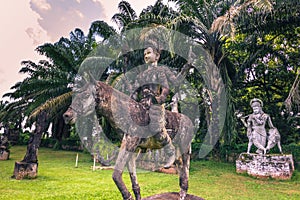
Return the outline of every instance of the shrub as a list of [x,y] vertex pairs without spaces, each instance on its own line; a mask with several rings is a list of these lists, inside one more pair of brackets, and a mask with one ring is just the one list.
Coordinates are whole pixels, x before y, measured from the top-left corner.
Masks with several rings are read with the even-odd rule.
[[292,143],[288,145],[284,145],[282,146],[283,150],[283,153],[290,153],[292,154],[294,159],[297,162],[295,163],[300,162],[300,144],[299,144]]
[[41,140],[41,142],[40,146],[42,147],[46,147],[51,148],[55,145],[56,141],[56,139],[50,138],[45,138]]
[[18,144],[21,145],[27,145],[30,138],[31,133],[28,131],[24,131],[26,132],[20,132],[20,134],[18,140]]

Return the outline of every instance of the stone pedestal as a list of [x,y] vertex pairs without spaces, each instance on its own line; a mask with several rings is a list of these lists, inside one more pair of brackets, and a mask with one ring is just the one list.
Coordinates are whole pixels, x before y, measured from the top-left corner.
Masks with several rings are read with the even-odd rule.
[[10,151],[5,149],[0,149],[0,160],[8,160],[9,159]]
[[277,154],[263,155],[250,153],[250,154],[245,153],[241,153],[239,157],[236,161],[236,172],[239,173],[246,173],[250,175],[251,176],[259,178],[271,178],[281,180],[287,180],[291,178],[294,170],[294,165],[293,158],[291,154],[285,155]]
[[12,177],[13,178],[20,180],[26,178],[31,178],[29,179],[35,178],[37,177],[38,167],[38,163],[33,163],[19,162],[15,162],[14,173]]

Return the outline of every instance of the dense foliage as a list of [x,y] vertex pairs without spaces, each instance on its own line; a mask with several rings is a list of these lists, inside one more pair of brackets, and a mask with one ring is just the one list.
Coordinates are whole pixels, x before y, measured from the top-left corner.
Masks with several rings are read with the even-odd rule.
[[[27,78],[13,86],[14,92],[4,95],[10,98],[12,102],[1,102],[0,120],[6,128],[15,129],[22,132],[21,122],[27,119],[27,125],[32,126],[41,111],[46,111],[48,115],[48,126],[52,124],[52,137],[59,142],[70,137],[70,128],[63,123],[62,114],[71,103],[72,89],[77,72],[82,62],[95,48],[105,44],[108,38],[113,35],[121,35],[127,30],[135,28],[147,28],[161,26],[184,33],[194,39],[195,43],[199,44],[209,53],[220,72],[226,87],[227,103],[225,122],[220,138],[212,134],[209,138],[216,143],[213,154],[220,158],[224,158],[242,144],[247,143],[247,138],[245,128],[236,116],[241,113],[245,115],[252,112],[248,102],[254,97],[262,99],[264,103],[264,111],[272,116],[273,122],[282,135],[282,144],[299,144],[300,140],[299,105],[293,101],[291,107],[286,107],[286,101],[292,87],[298,89],[292,95],[299,95],[299,89],[294,83],[299,72],[300,58],[299,52],[300,42],[300,4],[298,0],[226,0],[222,1],[208,0],[170,0],[177,8],[169,7],[158,0],[155,5],[146,7],[139,16],[127,1],[121,1],[118,6],[119,10],[112,18],[118,27],[118,31],[101,20],[93,22],[86,36],[79,28],[70,33],[70,38],[62,38],[54,44],[47,43],[36,48],[36,50],[47,58],[37,63],[30,61],[23,61],[20,72],[27,74]],[[217,120],[216,116],[211,115],[209,94],[199,71],[188,75],[187,79],[199,94],[196,99],[198,101],[200,113],[199,128],[194,140],[193,148],[199,148],[207,132],[207,120]],[[104,78],[109,84],[114,84],[121,74],[142,63],[142,51],[133,52],[123,49],[125,53],[115,62],[111,64]],[[179,72],[186,61],[178,57],[172,60],[168,52],[163,52],[160,63],[166,63]],[[112,139],[118,140],[114,133],[102,118],[101,123]],[[27,137],[22,133],[22,142]]]

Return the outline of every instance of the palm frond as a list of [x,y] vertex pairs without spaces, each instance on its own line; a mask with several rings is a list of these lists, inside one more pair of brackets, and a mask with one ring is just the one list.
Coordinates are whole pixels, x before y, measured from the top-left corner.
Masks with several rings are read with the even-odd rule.
[[71,102],[73,92],[71,91],[67,93],[65,93],[52,99],[48,100],[43,104],[36,108],[29,116],[28,121],[30,122],[35,121],[37,117],[41,112],[46,111],[49,115],[50,118],[54,116],[56,114],[61,112],[61,110],[66,108]]
[[97,35],[103,38],[103,40],[105,40],[109,38],[112,35],[116,34],[116,33],[115,29],[107,24],[106,22],[102,21],[94,21],[91,25],[89,31],[88,38],[90,38],[95,35]]
[[240,17],[242,11],[246,11],[245,10],[250,8],[252,9],[256,8],[261,12],[265,14],[270,13],[273,9],[272,1],[268,0],[248,0],[244,2],[238,1],[237,1],[231,5],[227,12],[223,15],[216,18],[213,22],[210,29],[211,32],[218,32],[222,34],[223,35],[231,36],[233,38],[236,32],[236,21],[238,17]]
[[136,13],[129,3],[126,1],[122,1],[118,4],[118,8],[120,12],[120,13],[124,14],[124,15],[129,17],[131,21],[132,20],[135,20],[137,17]]

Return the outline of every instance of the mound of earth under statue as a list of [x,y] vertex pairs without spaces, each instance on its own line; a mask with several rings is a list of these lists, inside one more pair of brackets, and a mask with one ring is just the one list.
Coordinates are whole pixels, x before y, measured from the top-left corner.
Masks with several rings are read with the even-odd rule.
[[[142,199],[143,200],[178,200],[180,196],[179,197],[179,193],[175,192],[171,192],[169,193],[165,193],[159,194],[152,196],[147,197]],[[204,199],[193,195],[187,194],[186,198],[184,199],[187,200],[204,200]]]

